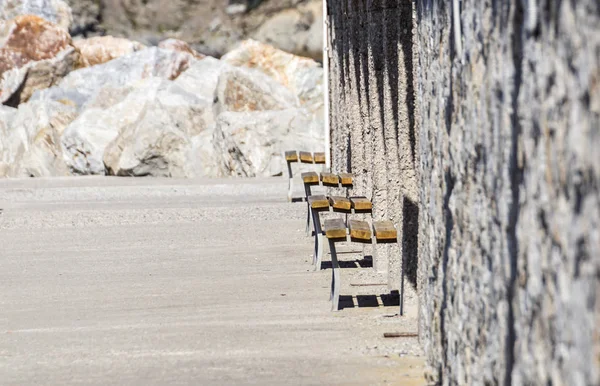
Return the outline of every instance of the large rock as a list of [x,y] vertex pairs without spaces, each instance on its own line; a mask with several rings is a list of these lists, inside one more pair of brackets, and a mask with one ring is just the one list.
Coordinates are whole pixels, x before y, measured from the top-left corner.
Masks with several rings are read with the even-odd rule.
[[285,162],[282,158],[282,152],[291,148],[309,149],[313,151],[323,151],[324,143],[322,127],[314,121],[311,114],[303,109],[289,109],[278,111],[248,112],[226,112],[218,115],[216,128],[213,138],[213,142],[219,162],[220,174],[226,175],[250,177],[259,176],[273,176],[282,174]]
[[238,68],[233,68],[223,72],[219,78],[215,95],[215,113],[218,114],[224,111],[232,111],[236,112],[249,111],[280,110],[298,107],[300,104],[298,98],[288,89],[284,86],[258,70]]
[[73,44],[80,52],[80,63],[82,67],[87,67],[105,63],[114,59],[142,50],[146,47],[141,43],[122,38],[116,38],[112,36],[99,36],[86,39],[79,39],[74,41]]
[[200,97],[212,103],[215,98],[215,94],[221,74],[227,71],[231,71],[234,67],[221,60],[211,57],[207,57],[192,64],[188,70],[175,80],[176,84]]
[[187,42],[204,54],[219,57],[226,53],[241,40],[252,37],[272,44],[287,51],[321,60],[322,54],[322,4],[320,0],[254,0],[234,3],[226,0],[126,0],[102,0],[102,6],[98,8],[96,0],[68,0],[72,6],[76,26],[72,28],[73,33],[90,34],[102,30],[111,35],[126,37],[150,45],[155,45],[166,38],[176,38]]
[[297,55],[310,57],[322,61],[323,37],[323,24],[322,1],[311,1],[300,5],[296,8],[287,9],[275,14],[266,20],[251,36],[252,38],[277,47],[282,50],[293,53]]
[[36,90],[47,88],[55,84],[67,74],[75,68],[79,56],[71,44],[71,39],[67,31],[37,16],[25,15],[0,24],[0,93],[0,102],[14,106],[27,101]]
[[64,30],[68,30],[72,22],[72,16],[70,7],[62,0],[2,0],[0,3],[0,21],[6,21],[24,15],[35,15],[53,23],[59,26]]
[[[201,99],[187,92],[172,82],[161,78],[150,78],[135,87],[115,88],[107,88],[97,95],[86,107],[82,113],[65,131],[62,137],[62,144],[67,164],[74,174],[105,174],[105,164],[103,159],[106,150],[107,167],[115,174],[123,175],[125,160],[130,148],[138,149],[144,146],[155,146],[148,142],[153,130],[159,134],[172,130],[183,133],[187,139],[202,132],[212,118],[211,106]],[[147,113],[154,110],[161,111],[163,115],[157,114],[155,123],[149,118],[154,113]],[[167,112],[172,119],[168,122],[163,119]],[[131,175],[135,174],[140,169],[132,168]],[[116,142],[107,149],[112,141]]]
[[319,111],[323,106],[323,69],[320,64],[311,59],[294,55],[278,49],[270,45],[251,40],[247,40],[239,44],[234,50],[221,57],[223,61],[232,65],[256,69],[261,71],[289,89],[299,98],[303,106],[312,111]]
[[0,176],[3,168],[4,176],[21,177],[63,176],[68,175],[68,170],[64,161],[60,144],[60,138],[65,128],[76,116],[76,108],[56,102],[44,102],[38,101],[21,104],[18,110],[8,112],[11,116],[8,124],[3,133],[1,129],[3,148],[0,152],[1,157],[0,162],[4,167],[0,166]]
[[72,72],[67,76],[55,87],[36,93],[33,98],[47,100],[70,100],[80,108],[101,90],[106,87],[118,88],[134,84],[151,77],[159,77],[165,79],[175,79],[192,64],[197,61],[191,54],[152,47],[126,55],[103,64],[77,70]]

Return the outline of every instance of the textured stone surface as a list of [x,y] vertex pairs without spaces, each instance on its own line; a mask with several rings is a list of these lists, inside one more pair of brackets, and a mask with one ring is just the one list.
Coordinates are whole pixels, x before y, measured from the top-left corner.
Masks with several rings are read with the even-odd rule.
[[134,84],[142,80],[152,77],[158,77],[168,79],[175,79],[192,64],[196,61],[190,54],[152,47],[126,55],[103,64],[77,70],[70,73],[55,87],[36,93],[33,99],[62,100],[69,99],[80,107],[93,97],[102,89],[108,87],[118,88]]
[[224,112],[218,116],[216,130],[213,137],[213,142],[219,162],[219,167],[222,175],[251,177],[260,176],[273,176],[282,174],[285,163],[282,157],[284,151],[292,148],[309,149],[313,151],[323,151],[323,134],[322,127],[313,120],[312,116],[308,111],[301,109],[289,109],[278,111],[243,112]]
[[[251,37],[274,45],[289,52],[318,59],[322,58],[322,8],[320,0],[274,0],[250,1],[238,7],[226,0],[67,0],[72,7],[74,22],[70,29],[73,34],[91,35],[103,32],[113,35],[126,37],[150,45],[155,45],[166,38],[174,38],[188,42],[201,53],[218,57],[229,51],[241,40]],[[235,8],[242,12],[231,12]]]
[[84,39],[76,39],[73,43],[80,53],[80,66],[87,67],[108,62],[109,61],[141,50],[145,48],[143,44],[123,38],[117,38],[109,35],[107,36],[101,36]]
[[[418,273],[421,337],[431,367],[430,380],[444,384],[552,384],[591,385],[600,383],[600,233],[599,153],[593,149],[600,147],[600,68],[598,62],[600,47],[600,7],[597,1],[561,2],[554,1],[460,2],[459,13],[453,14],[451,1],[415,1],[414,84],[409,78],[410,38],[410,3],[401,1],[375,1],[366,9],[358,2],[330,1],[332,36],[332,131],[334,167],[347,168],[357,174],[358,188],[374,194],[375,207],[399,208],[388,182],[395,169],[403,178],[391,182],[418,207]],[[403,111],[411,95],[413,83],[417,104],[404,111],[415,113],[403,122]],[[398,24],[398,8],[408,11]],[[405,127],[415,126],[414,136]],[[388,131],[397,124],[400,132]],[[389,159],[385,165],[377,159]]]
[[[144,90],[135,90],[140,99],[128,98],[123,107],[142,105],[143,107],[137,120],[120,130],[118,135],[105,149],[103,159],[107,174],[123,176],[186,177],[194,177],[199,174],[193,152],[192,138],[207,129],[212,119],[212,106],[206,102],[169,81],[155,78]],[[206,111],[211,118],[205,120]]]
[[[121,175],[138,175],[123,164],[131,165],[135,162],[129,157],[126,162],[123,154],[128,155],[133,152],[132,157],[142,153],[144,149],[153,145],[152,139],[160,136],[162,132],[183,131],[186,136],[198,135],[205,127],[207,120],[212,119],[212,110],[203,100],[187,92],[168,80],[157,78],[150,78],[135,87],[109,88],[98,95],[66,130],[62,137],[62,144],[67,164],[74,174],[105,174],[105,159],[110,159],[107,165],[116,175],[122,170]],[[156,109],[168,113],[170,120],[158,117],[154,123],[147,111]],[[108,149],[109,145],[118,138],[120,139]],[[139,156],[138,161],[144,160],[143,156]],[[155,136],[152,132],[159,132]],[[157,151],[164,150],[157,147]]]
[[0,102],[16,107],[19,103],[26,102],[36,90],[47,88],[55,84],[77,66],[78,54],[71,45],[71,39],[67,31],[55,24],[35,15],[25,15],[0,23]]
[[212,103],[215,98],[215,92],[219,82],[219,78],[223,72],[232,70],[234,68],[225,62],[211,57],[207,57],[194,63],[179,77],[175,81],[179,86]]
[[226,111],[232,111],[236,112],[249,111],[280,110],[291,108],[299,107],[299,100],[290,90],[270,77],[257,70],[240,68],[232,68],[221,73],[219,78],[215,95],[215,110],[216,114]]
[[72,16],[70,7],[62,0],[2,0],[0,3],[0,21],[9,20],[24,15],[35,15],[60,26],[63,30],[68,30],[72,22]]
[[[600,256],[597,252],[600,241],[598,215],[600,211],[599,193],[600,157],[592,149],[600,145],[598,67],[600,7],[594,0],[574,3],[543,1],[525,8],[516,0],[495,8],[480,2],[463,1],[460,16],[462,31],[451,28],[451,10],[440,2],[422,2],[418,9],[420,67],[418,83],[422,105],[420,142],[421,162],[421,252],[423,336],[430,344],[427,350],[444,383],[555,384],[591,385],[600,382],[598,358],[593,346],[600,324]],[[461,35],[462,51],[452,44],[453,34]]]
[[231,65],[257,69],[269,76],[292,91],[299,99],[303,106],[315,112],[320,111],[323,105],[323,70],[320,64],[311,59],[294,55],[275,48],[269,45],[252,40],[245,40],[234,49],[223,56],[222,60]]
[[191,55],[197,59],[202,59],[206,57],[206,56],[198,52],[191,48],[189,44],[184,41],[177,39],[170,38],[162,41],[158,44],[159,48],[167,49],[175,51],[187,53]]
[[65,128],[76,116],[76,108],[56,102],[46,102],[36,101],[22,104],[16,109],[4,107],[0,114],[0,118],[5,121],[0,128],[1,141],[3,146],[0,146],[0,177],[24,177],[63,176],[69,174],[62,156],[60,138]]

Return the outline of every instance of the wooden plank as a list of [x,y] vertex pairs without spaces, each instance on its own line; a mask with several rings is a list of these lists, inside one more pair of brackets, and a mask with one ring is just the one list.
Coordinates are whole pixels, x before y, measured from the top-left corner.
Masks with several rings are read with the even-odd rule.
[[311,208],[316,209],[320,209],[329,208],[329,200],[323,195],[313,195],[308,197],[308,201],[311,206]]
[[287,162],[297,162],[298,160],[298,155],[296,151],[295,150],[293,151],[286,151],[285,154],[285,158]]
[[342,186],[349,186],[353,185],[353,175],[349,173],[340,173],[339,175]]
[[299,153],[300,161],[303,163],[313,163],[313,158],[311,153],[309,152],[300,151]]
[[417,337],[419,336],[418,333],[402,332],[387,332],[383,334],[384,338],[406,338]]
[[330,186],[338,186],[339,184],[339,178],[336,174],[323,172],[322,174],[321,172],[321,180],[323,183],[323,185]]
[[306,172],[301,174],[302,179],[305,184],[318,184],[319,182],[319,175],[315,172]]
[[345,197],[339,196],[333,196],[331,197],[330,198],[330,203],[332,207],[336,210],[350,211],[351,209],[351,203],[349,199]]
[[346,239],[346,228],[343,219],[339,218],[335,219],[329,219],[324,221],[324,228],[327,238],[332,239]]
[[391,221],[376,221],[373,225],[375,231],[375,235],[378,240],[397,240],[397,230],[394,225]]
[[326,159],[325,154],[324,152],[315,152],[314,155],[314,163],[317,164],[324,164],[326,163]]
[[352,206],[353,209],[360,211],[368,211],[372,210],[372,204],[370,200],[369,200],[365,197],[351,197],[350,199]]
[[371,229],[367,221],[353,220],[349,220],[349,226],[350,234],[351,238],[363,241],[371,241]]

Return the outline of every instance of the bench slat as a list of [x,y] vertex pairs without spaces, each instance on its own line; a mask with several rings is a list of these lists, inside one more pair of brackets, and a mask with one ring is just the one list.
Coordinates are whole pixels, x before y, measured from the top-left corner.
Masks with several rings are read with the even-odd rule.
[[349,186],[353,185],[353,175],[349,173],[340,173],[339,175],[342,186]]
[[366,210],[364,211],[372,210],[372,205],[371,201],[364,197],[351,197],[350,199],[352,206],[355,210]]
[[375,231],[375,235],[378,240],[397,240],[397,230],[394,225],[391,221],[378,221],[373,223],[373,227]]
[[331,205],[334,209],[346,211],[350,211],[351,209],[351,203],[349,199],[345,197],[339,196],[332,196],[331,198],[330,196],[330,201]]
[[324,152],[315,152],[314,155],[314,163],[317,164],[324,164],[326,163],[326,159],[325,154]]
[[318,184],[319,182],[319,175],[315,172],[306,172],[301,174],[302,179],[305,184]]
[[297,162],[298,160],[298,155],[296,151],[286,151],[285,154],[285,158],[287,162]]
[[327,238],[332,239],[339,239],[346,238],[346,228],[343,219],[339,218],[334,219],[329,219],[324,221],[324,228]]
[[311,153],[309,152],[300,151],[299,154],[301,163],[313,163],[313,158]]
[[328,173],[325,172],[321,173],[321,181],[322,181],[324,185],[338,186],[339,182],[339,177],[332,173]]
[[329,208],[329,202],[327,198],[323,195],[313,195],[308,197],[308,201],[311,206],[311,208],[316,209],[320,209]]
[[349,223],[350,235],[352,239],[356,239],[369,242],[371,241],[371,229],[367,221],[354,220],[350,220]]

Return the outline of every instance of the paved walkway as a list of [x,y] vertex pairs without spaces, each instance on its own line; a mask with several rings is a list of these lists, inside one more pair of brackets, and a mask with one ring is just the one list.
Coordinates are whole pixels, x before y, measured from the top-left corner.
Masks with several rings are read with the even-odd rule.
[[[328,299],[330,271],[310,272],[311,241],[303,233],[303,205],[285,203],[286,183],[283,179],[186,181],[182,180],[83,178],[65,179],[0,180],[0,384],[99,384],[175,385],[180,384],[351,384],[362,385],[383,384],[422,385],[423,365],[415,338],[383,339],[383,332],[416,332],[415,299],[408,301],[409,317],[397,318],[397,306],[375,307],[380,300],[365,295],[344,304],[357,306],[331,314]],[[342,294],[384,294],[385,286],[352,286],[374,280],[369,269],[349,268],[342,271]],[[355,261],[356,254],[341,257]]]

